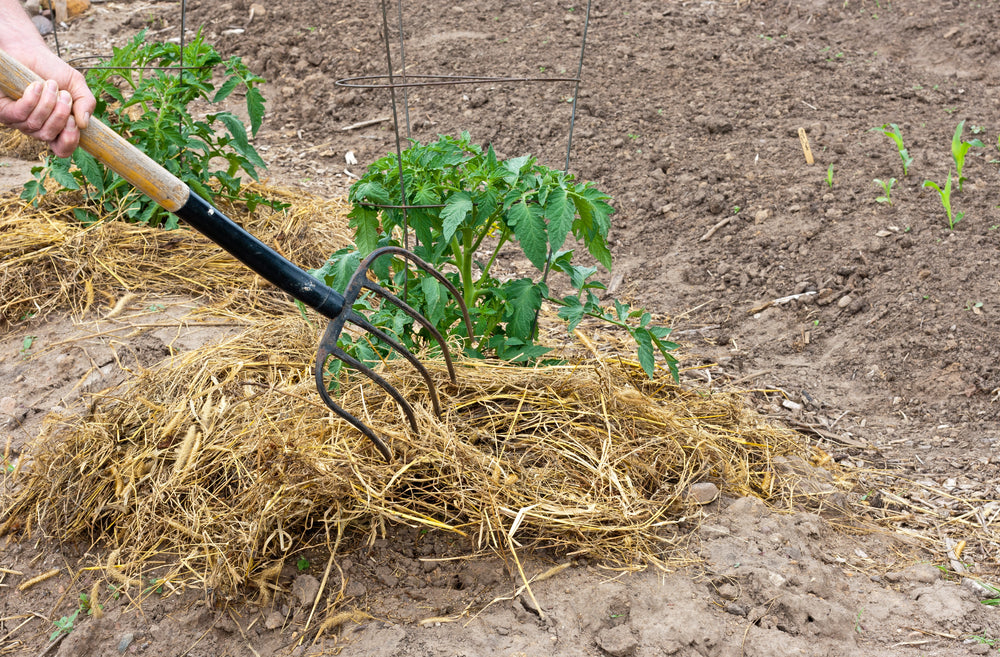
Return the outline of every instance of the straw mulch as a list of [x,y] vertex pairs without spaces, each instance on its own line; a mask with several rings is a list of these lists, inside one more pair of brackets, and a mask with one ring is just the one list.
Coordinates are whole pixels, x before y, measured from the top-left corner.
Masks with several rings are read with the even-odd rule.
[[441,362],[429,363],[441,389],[445,416],[438,420],[425,407],[426,389],[408,365],[394,362],[383,373],[417,406],[420,432],[412,435],[394,402],[376,388],[353,379],[341,388],[340,402],[387,438],[397,459],[387,465],[362,435],[332,416],[316,395],[310,369],[316,334],[303,321],[293,318],[260,325],[237,337],[169,360],[97,400],[88,416],[56,420],[31,447],[14,479],[18,492],[6,500],[3,530],[31,536],[40,531],[61,540],[104,540],[112,551],[106,566],[109,576],[137,583],[144,564],[169,554],[173,571],[161,578],[227,590],[249,585],[255,590],[274,561],[349,525],[364,532],[398,522],[467,536],[467,548],[509,552],[540,545],[620,563],[670,560],[672,543],[691,529],[683,521],[692,509],[685,490],[690,483],[711,479],[732,495],[752,494],[779,502],[791,493],[769,464],[776,455],[804,452],[796,433],[769,425],[736,395],[684,390],[665,380],[647,381],[636,365],[599,360],[530,369],[498,363],[466,362],[460,368],[458,386],[449,383]]
[[48,148],[46,144],[28,137],[18,130],[5,126],[0,126],[0,156],[9,157],[30,161],[37,160],[42,153],[46,152]]
[[[205,304],[227,307],[247,317],[289,313],[289,299],[201,235],[189,229],[169,231],[118,221],[114,217],[87,227],[73,219],[72,209],[81,205],[79,193],[48,195],[39,208],[26,204],[14,193],[0,198],[0,325],[59,309],[81,314],[92,308],[110,308],[125,294],[143,293],[202,297]],[[287,212],[275,213],[261,206],[252,214],[222,204],[221,209],[287,258],[306,269],[321,266],[331,252],[350,243],[345,216],[348,208],[342,196],[328,201],[292,192],[256,186],[257,192],[292,204]]]

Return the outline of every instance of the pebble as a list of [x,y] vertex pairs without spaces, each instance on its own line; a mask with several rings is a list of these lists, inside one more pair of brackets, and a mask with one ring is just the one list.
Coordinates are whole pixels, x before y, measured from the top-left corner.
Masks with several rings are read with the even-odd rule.
[[302,606],[307,606],[313,603],[319,588],[319,581],[314,577],[307,574],[296,576],[292,588],[292,593],[298,603]]
[[117,649],[120,654],[125,654],[125,653],[134,640],[134,634],[130,632],[123,635],[118,644]]
[[36,28],[42,36],[45,36],[52,33],[53,29],[52,22],[46,17],[39,15],[34,15],[31,19]]
[[629,657],[635,654],[639,644],[628,625],[620,625],[615,627],[606,629],[600,632],[597,637],[596,642],[601,649],[612,657]]
[[719,495],[719,488],[714,484],[710,482],[700,482],[691,485],[688,489],[688,497],[691,502],[698,505],[706,505],[716,500]]

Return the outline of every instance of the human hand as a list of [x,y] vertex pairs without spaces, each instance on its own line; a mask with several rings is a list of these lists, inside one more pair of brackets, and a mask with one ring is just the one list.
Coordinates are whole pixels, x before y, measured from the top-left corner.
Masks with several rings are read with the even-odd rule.
[[20,99],[15,100],[0,93],[0,123],[11,126],[34,138],[48,143],[57,156],[64,157],[70,156],[79,143],[80,131],[85,129],[96,106],[96,100],[87,86],[84,76],[50,51],[16,0],[0,0],[0,48],[46,81],[29,84]]

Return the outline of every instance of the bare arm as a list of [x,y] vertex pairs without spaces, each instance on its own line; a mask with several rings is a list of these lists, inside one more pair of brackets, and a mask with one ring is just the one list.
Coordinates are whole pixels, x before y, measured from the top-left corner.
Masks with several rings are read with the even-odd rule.
[[86,127],[96,104],[95,98],[87,86],[83,75],[56,56],[45,43],[18,0],[0,0],[0,48],[43,78],[47,82],[30,84],[21,99],[16,101],[0,94],[0,123],[14,127],[32,137],[48,143],[56,155],[63,157],[71,155],[79,143],[79,130]]

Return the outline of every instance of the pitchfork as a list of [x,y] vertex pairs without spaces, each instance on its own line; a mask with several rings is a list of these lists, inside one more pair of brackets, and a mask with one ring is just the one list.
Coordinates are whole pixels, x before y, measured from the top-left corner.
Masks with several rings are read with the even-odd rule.
[[[318,391],[327,406],[369,438],[387,462],[392,460],[392,454],[385,442],[369,427],[335,402],[329,394],[325,379],[326,363],[331,356],[358,370],[385,390],[401,407],[415,433],[418,429],[413,408],[396,388],[369,367],[338,347],[338,341],[347,321],[372,334],[406,359],[420,372],[428,387],[434,411],[438,416],[441,412],[436,387],[427,369],[407,348],[353,310],[353,306],[364,289],[398,307],[423,327],[440,346],[452,383],[457,380],[447,342],[425,317],[389,291],[369,280],[367,274],[374,261],[384,255],[401,257],[435,278],[448,289],[461,308],[468,335],[472,335],[471,322],[461,294],[444,275],[409,251],[396,247],[385,247],[372,252],[362,261],[343,294],[333,290],[271,249],[194,192],[191,188],[101,122],[92,118],[80,137],[80,146],[157,203],[206,236],[265,279],[330,320],[319,345],[315,363],[315,378]],[[0,49],[0,88],[10,98],[19,98],[28,84],[40,78]]]

